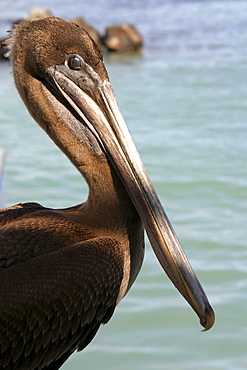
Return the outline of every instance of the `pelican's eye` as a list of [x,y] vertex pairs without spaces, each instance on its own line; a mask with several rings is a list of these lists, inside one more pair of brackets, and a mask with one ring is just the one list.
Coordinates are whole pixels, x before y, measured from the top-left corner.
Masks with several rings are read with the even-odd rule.
[[82,60],[78,55],[70,55],[68,59],[68,65],[70,69],[75,70],[81,70],[83,65],[83,61]]

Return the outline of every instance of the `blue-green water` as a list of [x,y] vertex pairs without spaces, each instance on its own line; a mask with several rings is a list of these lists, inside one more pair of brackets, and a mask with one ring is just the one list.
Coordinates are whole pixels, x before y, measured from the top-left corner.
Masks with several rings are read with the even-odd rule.
[[[102,2],[92,1],[76,7],[65,1],[60,6],[56,0],[42,2],[56,15],[66,18],[83,15],[102,30],[105,25],[126,20],[137,25],[144,37],[146,45],[141,56],[108,56],[105,60],[119,104],[150,176],[191,263],[201,281],[216,312],[216,324],[211,331],[202,334],[196,316],[179,295],[161,269],[148,243],[143,268],[134,286],[117,308],[112,320],[98,332],[94,340],[83,352],[72,356],[62,369],[142,370],[159,369],[247,369],[247,254],[246,237],[247,181],[246,177],[247,139],[247,1],[106,1]],[[83,201],[87,195],[86,185],[71,165],[28,115],[14,88],[9,64],[0,64],[0,146],[7,150],[5,205],[9,205],[22,201],[36,201],[46,206],[57,207],[73,205]],[[0,16],[2,21],[25,15],[36,1],[11,1],[13,7],[11,11],[4,6]]]

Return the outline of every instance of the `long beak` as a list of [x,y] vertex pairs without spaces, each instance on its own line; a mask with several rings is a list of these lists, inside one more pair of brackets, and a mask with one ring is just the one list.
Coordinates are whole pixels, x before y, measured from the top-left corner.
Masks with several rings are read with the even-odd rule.
[[86,65],[86,73],[90,83],[85,87],[75,74],[68,73],[66,66],[53,66],[48,69],[49,78],[63,97],[73,108],[97,138],[101,144],[123,183],[143,223],[153,249],[162,267],[175,286],[191,306],[199,317],[201,325],[207,330],[214,325],[214,312],[208,301],[205,293],[180,245],[179,241],[160,202],[148,176],[119,109],[110,83],[106,80],[102,82],[99,77],[90,66]]

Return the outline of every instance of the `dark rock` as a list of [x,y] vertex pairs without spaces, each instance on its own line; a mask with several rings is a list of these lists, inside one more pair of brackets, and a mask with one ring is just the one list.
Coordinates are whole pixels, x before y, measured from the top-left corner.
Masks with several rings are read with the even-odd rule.
[[38,7],[35,7],[31,10],[26,19],[30,21],[38,19],[41,19],[47,17],[52,16],[52,14],[49,9],[44,9],[40,7],[36,6]]
[[122,53],[132,53],[140,51],[143,45],[143,40],[140,34],[134,25],[129,24],[125,23],[120,24],[108,27],[105,30],[105,35],[103,38],[103,42],[106,48],[110,51]]

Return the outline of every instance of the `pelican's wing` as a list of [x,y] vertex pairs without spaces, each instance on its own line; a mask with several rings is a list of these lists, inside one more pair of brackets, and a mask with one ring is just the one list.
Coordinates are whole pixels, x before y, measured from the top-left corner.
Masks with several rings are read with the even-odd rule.
[[29,214],[35,211],[38,211],[46,208],[37,203],[29,202],[27,203],[23,203],[17,204],[13,206],[1,209],[0,210],[0,227],[1,227],[8,224],[14,220],[26,214]]
[[113,314],[123,276],[124,257],[118,242],[110,238],[97,237],[91,240],[85,241],[32,258],[7,268],[0,268],[0,369],[31,369],[42,368],[46,365],[46,369],[58,369],[74,350],[82,350],[92,339],[96,333],[101,323],[106,323]]

